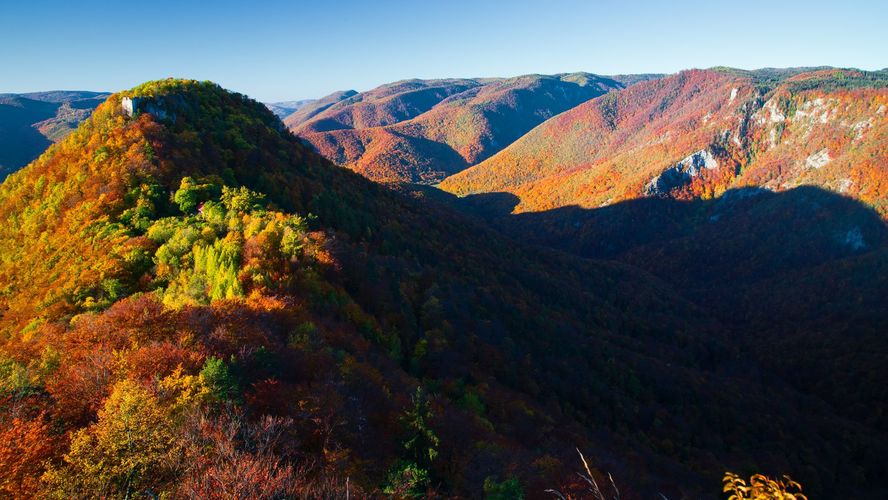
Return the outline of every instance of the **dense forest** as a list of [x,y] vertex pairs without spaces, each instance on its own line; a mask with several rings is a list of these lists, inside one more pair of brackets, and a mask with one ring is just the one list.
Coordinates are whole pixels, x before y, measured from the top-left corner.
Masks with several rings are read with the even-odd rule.
[[515,212],[535,212],[571,206],[592,209],[649,196],[687,200],[717,198],[730,189],[754,187],[781,192],[804,185],[815,186],[858,199],[886,217],[888,194],[888,72],[830,69],[777,72],[716,68],[708,70],[690,70],[648,81],[592,99],[546,121],[483,162],[449,177],[439,184],[444,190],[460,195],[504,192],[519,197]]
[[[315,107],[299,111],[284,119],[291,130],[328,159],[376,181],[434,183],[490,157],[547,119],[602,94],[624,87],[625,77],[605,77],[584,73],[555,75],[528,75],[504,79],[411,80],[387,84],[362,93],[337,93],[319,101]],[[635,75],[634,79],[646,79],[648,75]]]
[[[152,82],[111,96],[72,134],[0,185],[0,489],[0,497],[332,498],[345,496],[543,498],[549,489],[579,499],[592,483],[617,485],[623,498],[719,498],[724,485],[742,498],[750,490],[738,474],[791,475],[813,497],[879,498],[886,488],[888,429],[884,420],[885,293],[888,233],[877,210],[818,190],[736,197],[753,208],[730,213],[716,202],[653,198],[635,203],[662,203],[663,222],[630,237],[621,222],[643,220],[649,212],[630,203],[563,217],[556,212],[511,215],[517,201],[508,197],[505,212],[492,212],[490,200],[457,199],[431,188],[388,188],[335,165],[307,147],[266,106],[211,83],[172,79]],[[821,235],[781,245],[796,221]],[[748,249],[752,264],[776,257],[777,267],[737,264]],[[795,488],[753,476],[754,488]],[[743,230],[757,236],[762,248],[744,247]],[[120,105],[126,96],[137,103],[132,117]],[[724,238],[721,248],[703,245],[704,238]],[[701,252],[714,252],[719,259],[697,259]],[[852,237],[836,244],[835,231]]]

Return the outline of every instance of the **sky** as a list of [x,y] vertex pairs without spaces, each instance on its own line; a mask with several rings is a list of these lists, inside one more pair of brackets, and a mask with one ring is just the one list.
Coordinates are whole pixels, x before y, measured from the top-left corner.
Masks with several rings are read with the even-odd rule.
[[888,0],[802,1],[795,0],[671,1],[522,0],[500,1],[273,0],[231,1],[153,0],[134,2],[95,0],[2,0],[0,11],[0,93],[63,89],[118,91],[146,81],[170,76],[208,80],[266,102],[322,97],[336,90],[366,90],[384,83],[411,78],[515,76],[530,73],[545,74],[584,71],[601,74],[640,73],[670,73],[689,68],[724,66],[745,68],[829,65],[873,70],[888,67]]

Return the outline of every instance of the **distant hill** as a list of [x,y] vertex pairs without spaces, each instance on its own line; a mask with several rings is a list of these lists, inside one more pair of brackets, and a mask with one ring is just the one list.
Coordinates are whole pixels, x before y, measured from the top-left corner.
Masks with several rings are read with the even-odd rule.
[[278,118],[283,119],[315,101],[315,99],[303,99],[305,100],[287,101],[268,103],[264,103]]
[[[491,156],[548,118],[601,94],[625,87],[625,82],[584,73],[549,76],[529,75],[507,79],[406,81],[393,83],[344,99],[308,119],[285,121],[291,129],[329,159],[375,180],[433,183]],[[622,77],[626,83],[654,78],[656,75]]]
[[684,298],[703,304],[724,323],[741,323],[748,333],[736,339],[784,381],[827,402],[841,414],[886,430],[882,404],[871,407],[850,402],[857,397],[878,401],[887,397],[878,380],[888,377],[875,356],[860,353],[884,350],[881,322],[888,312],[883,299],[888,290],[888,73],[821,68],[745,70],[718,68],[687,71],[596,98],[547,121],[490,159],[445,180],[439,187],[464,197],[457,200],[424,190],[431,197],[486,219],[490,225],[518,240],[566,251],[583,257],[612,259],[645,270],[671,284]]
[[343,100],[347,99],[357,94],[355,90],[349,90],[345,91],[338,91],[307,104],[283,119],[286,126],[292,129],[313,118],[320,113],[325,111],[332,106]]
[[752,186],[778,191],[808,183],[860,199],[885,216],[888,212],[888,73],[851,70],[762,70],[755,72],[726,69],[685,71],[662,79],[645,82],[589,101],[549,120],[486,161],[450,177],[439,184],[443,189],[461,195],[490,192],[510,192],[520,199],[515,211],[537,211],[572,205],[591,208],[645,196],[667,196],[679,199],[716,197],[729,188]]
[[78,91],[50,91],[21,94],[0,94],[0,179],[20,168],[36,158],[50,145],[64,138],[100,104],[109,94],[105,93]]

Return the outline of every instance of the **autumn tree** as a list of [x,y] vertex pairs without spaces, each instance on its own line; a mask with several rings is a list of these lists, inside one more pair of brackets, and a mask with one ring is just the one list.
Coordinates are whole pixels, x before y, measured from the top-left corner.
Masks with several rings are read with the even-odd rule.
[[171,468],[181,450],[174,423],[151,391],[135,382],[125,380],[116,384],[98,415],[98,422],[74,433],[69,451],[64,457],[64,466],[49,470],[43,477],[54,497],[129,497],[151,491],[156,494],[173,475]]
[[54,455],[58,439],[50,431],[50,426],[44,414],[40,414],[35,419],[16,418],[0,427],[0,498],[33,498],[39,492],[39,479],[44,470],[47,461]]
[[802,486],[785,474],[782,479],[773,479],[760,474],[752,475],[748,481],[733,473],[727,472],[723,479],[724,486],[723,491],[729,494],[728,500],[807,500],[807,496],[802,493]]
[[198,415],[188,424],[190,428],[186,453],[187,470],[177,489],[178,494],[185,498],[216,499],[271,499],[296,497],[301,481],[293,467],[278,455],[275,450],[292,424],[292,419],[265,417],[254,423],[247,422],[240,413],[231,415],[224,414],[217,417]]

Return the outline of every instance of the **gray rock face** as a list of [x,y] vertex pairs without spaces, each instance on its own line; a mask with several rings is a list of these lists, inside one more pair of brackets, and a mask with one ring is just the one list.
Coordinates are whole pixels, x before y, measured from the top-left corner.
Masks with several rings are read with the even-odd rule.
[[[124,113],[131,118],[142,112],[145,112],[153,115],[158,119],[176,118],[174,114],[168,113],[166,103],[138,97],[123,97],[121,100],[121,106]],[[172,98],[174,104],[178,105],[183,101],[180,96]],[[169,96],[166,100],[170,100]]]
[[122,109],[127,116],[132,117],[135,115],[141,100],[140,98],[123,97],[121,100],[121,105]]
[[686,184],[695,177],[699,176],[704,169],[710,170],[717,169],[719,165],[716,159],[708,150],[704,149],[691,154],[649,181],[644,188],[644,194],[647,196],[666,196],[671,191]]
[[860,227],[855,226],[846,232],[840,240],[844,245],[855,251],[864,250],[868,246],[864,238]]

